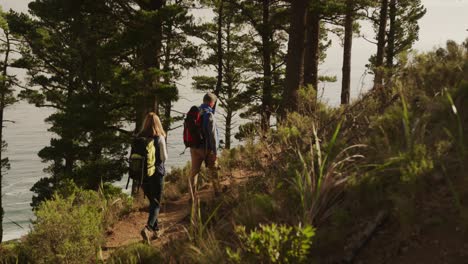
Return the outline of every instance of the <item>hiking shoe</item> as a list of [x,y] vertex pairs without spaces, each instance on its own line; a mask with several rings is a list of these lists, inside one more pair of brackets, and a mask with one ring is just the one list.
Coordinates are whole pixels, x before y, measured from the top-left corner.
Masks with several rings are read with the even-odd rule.
[[158,230],[153,231],[152,237],[153,239],[157,239],[161,237],[163,233],[164,232],[160,229],[156,229]]
[[153,234],[152,235],[153,231],[149,230],[146,226],[141,230],[141,235],[143,239],[144,242],[148,244],[150,244]]

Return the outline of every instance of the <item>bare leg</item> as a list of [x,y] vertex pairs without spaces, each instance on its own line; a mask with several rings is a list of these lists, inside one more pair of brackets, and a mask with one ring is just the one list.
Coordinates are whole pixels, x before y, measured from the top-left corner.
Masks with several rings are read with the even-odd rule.
[[215,195],[218,195],[221,191],[220,181],[219,176],[218,170],[219,168],[216,155],[217,154],[209,153],[207,155],[206,161],[206,165],[208,169],[208,171],[209,177],[212,182]]
[[204,159],[203,154],[203,150],[201,149],[195,149],[191,148],[191,155],[192,163],[191,174],[188,180],[189,186],[189,190],[191,197],[191,223],[194,227],[196,224],[197,216],[196,216],[198,209],[198,192],[197,188],[198,182],[198,176],[200,171],[201,165]]

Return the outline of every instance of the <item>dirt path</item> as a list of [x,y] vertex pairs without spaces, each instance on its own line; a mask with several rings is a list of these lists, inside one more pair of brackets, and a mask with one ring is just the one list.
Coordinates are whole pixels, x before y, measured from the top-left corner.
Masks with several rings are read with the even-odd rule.
[[[189,194],[186,194],[176,201],[169,201],[164,203],[161,209],[159,219],[163,234],[159,239],[151,241],[153,246],[160,248],[174,240],[179,239],[186,235],[186,229],[189,223],[189,218],[191,205],[189,201]],[[106,243],[103,249],[103,258],[107,259],[113,251],[121,247],[140,242],[142,242],[142,238],[140,234],[141,229],[146,225],[148,214],[144,208],[143,211],[139,211],[133,212],[118,222],[107,232]],[[232,177],[222,182],[222,186],[238,185],[245,181],[250,177],[244,172],[232,173]],[[207,201],[213,199],[213,189],[209,186],[199,191],[199,196],[202,201]]]

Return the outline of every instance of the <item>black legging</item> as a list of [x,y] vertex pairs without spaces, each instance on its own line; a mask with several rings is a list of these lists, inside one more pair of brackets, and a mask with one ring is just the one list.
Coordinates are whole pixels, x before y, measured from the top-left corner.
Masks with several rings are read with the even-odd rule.
[[143,183],[143,189],[146,197],[148,197],[150,203],[149,208],[149,213],[147,225],[149,229],[155,230],[159,230],[158,223],[158,216],[160,209],[160,205],[163,191],[164,183],[164,176],[156,172],[152,177],[146,177]]

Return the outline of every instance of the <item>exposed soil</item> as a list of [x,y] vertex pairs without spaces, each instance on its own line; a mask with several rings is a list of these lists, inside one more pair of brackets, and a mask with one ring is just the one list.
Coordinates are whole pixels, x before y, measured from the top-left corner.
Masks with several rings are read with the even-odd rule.
[[[186,194],[179,199],[180,200],[164,202],[160,212],[159,219],[162,233],[161,237],[151,242],[154,247],[162,248],[172,241],[186,237],[186,232],[189,222],[191,204],[189,200],[189,194]],[[139,211],[133,212],[119,221],[107,232],[106,243],[103,249],[103,258],[106,259],[117,249],[134,243],[143,242],[140,232],[146,223],[148,214],[145,207]],[[230,178],[221,183],[224,190],[228,189],[230,185],[237,185],[246,181],[252,175],[238,171],[231,173]],[[213,199],[214,195],[212,187],[208,185],[199,191],[199,196],[201,201],[207,201]]]

